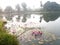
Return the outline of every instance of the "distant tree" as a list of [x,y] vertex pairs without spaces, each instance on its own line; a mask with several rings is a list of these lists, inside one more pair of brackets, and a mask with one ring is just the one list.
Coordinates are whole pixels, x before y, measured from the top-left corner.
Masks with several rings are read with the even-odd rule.
[[40,1],[40,6],[43,7],[42,1]]
[[21,9],[19,3],[18,5],[17,3],[16,8],[18,15],[20,15],[20,13]]
[[0,18],[2,18],[2,14],[3,14],[2,8],[0,8]]
[[18,16],[18,21],[20,19],[21,13],[21,8],[19,4],[16,5],[16,9]]
[[26,3],[23,3],[21,4],[24,11],[28,10],[27,9],[27,7]]
[[22,3],[23,13],[24,13],[23,17],[22,22],[26,22],[27,19],[26,18],[28,14],[26,14],[27,10],[27,6],[26,3]]
[[[29,7],[28,6],[27,11],[31,12],[33,10]],[[31,14],[27,14],[27,18],[30,18],[31,16]]]
[[7,13],[11,13],[13,9],[12,8],[11,6],[7,6],[4,11]]
[[0,9],[0,14],[3,12],[1,8]]
[[60,5],[55,2],[52,2],[48,1],[44,4],[43,8],[48,11],[60,11]]
[[43,13],[43,17],[46,22],[53,21],[57,19],[60,15],[60,5],[55,2],[52,2],[48,1],[44,4],[43,9],[45,12],[50,12],[48,13]]
[[[12,16],[13,8],[11,6],[7,6],[4,11],[6,13],[6,17],[10,20]],[[9,16],[9,17],[8,18],[8,16]]]

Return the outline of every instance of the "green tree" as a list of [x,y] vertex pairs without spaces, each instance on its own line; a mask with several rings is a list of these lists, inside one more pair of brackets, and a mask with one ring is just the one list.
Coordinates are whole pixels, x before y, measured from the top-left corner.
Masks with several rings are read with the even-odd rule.
[[4,11],[6,13],[6,17],[8,18],[9,21],[11,19],[13,15],[12,16],[13,8],[11,6],[7,6]]
[[0,8],[0,18],[2,18],[2,14],[3,14],[2,8]]
[[43,17],[46,22],[53,21],[54,21],[60,16],[60,12],[59,14],[57,13],[47,13],[43,14]]
[[43,8],[44,10],[49,11],[60,11],[60,5],[55,2],[52,2],[48,1],[44,4]]
[[60,15],[60,5],[55,2],[52,2],[48,1],[44,4],[43,8],[43,12],[44,11],[49,13],[43,13],[43,17],[46,22],[53,21],[57,19]]
[[0,19],[0,33],[3,33],[1,32],[5,33],[6,31],[5,27],[4,26],[7,22]]

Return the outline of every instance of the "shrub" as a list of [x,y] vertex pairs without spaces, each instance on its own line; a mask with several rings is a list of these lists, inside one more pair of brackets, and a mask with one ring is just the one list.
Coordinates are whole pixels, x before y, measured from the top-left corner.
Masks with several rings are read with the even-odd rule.
[[16,36],[9,34],[8,33],[7,31],[6,33],[6,29],[4,27],[5,23],[4,25],[4,22],[0,21],[0,45],[18,45],[18,41],[16,37]]
[[18,45],[18,42],[16,37],[12,35],[5,33],[0,33],[0,45]]
[[4,25],[3,21],[0,21],[0,32],[6,32],[6,29],[4,29]]

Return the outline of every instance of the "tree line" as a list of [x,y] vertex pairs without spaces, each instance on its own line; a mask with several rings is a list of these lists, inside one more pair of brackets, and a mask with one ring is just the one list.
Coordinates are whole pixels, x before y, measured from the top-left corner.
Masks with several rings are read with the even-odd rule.
[[29,8],[27,8],[27,4],[23,2],[22,5],[21,3],[22,9],[18,3],[15,8],[14,10],[11,6],[7,6],[4,10],[0,9],[0,15],[1,17],[4,12],[5,15],[7,19],[9,15],[10,18],[11,16],[12,18],[14,14],[12,13],[17,13],[17,15],[21,16],[21,11],[22,11],[26,12],[27,10],[30,11],[32,10]]
[[[48,1],[43,5],[41,6],[44,8],[37,9],[41,12],[50,12],[48,13],[42,13],[44,20],[47,22],[56,20],[59,16],[60,18],[60,4],[59,4],[55,2],[52,2]],[[21,11],[27,12],[25,11],[29,10],[27,11],[32,11],[34,9],[27,8],[27,4],[26,3],[22,3],[21,6],[22,6],[22,10],[19,4],[16,5],[15,10],[10,6],[7,6],[3,12],[1,8],[0,11],[0,16],[2,12],[6,13],[6,15],[9,15],[5,17],[9,18],[7,17],[10,16],[8,17],[12,17],[14,15],[10,13],[13,13],[11,12],[16,13],[16,11],[18,15],[21,16],[22,16],[21,13]],[[22,21],[25,22],[27,20],[26,16],[27,18],[27,14],[24,14],[23,17]],[[36,9],[35,10],[36,12]],[[10,18],[10,19],[11,19],[12,18]],[[19,18],[18,17],[18,19],[19,19]],[[41,20],[40,21],[41,23]]]

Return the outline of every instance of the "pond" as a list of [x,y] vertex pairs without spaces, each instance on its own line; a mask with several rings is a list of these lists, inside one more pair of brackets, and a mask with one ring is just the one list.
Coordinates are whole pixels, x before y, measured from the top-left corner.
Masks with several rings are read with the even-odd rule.
[[38,23],[38,25],[39,25],[44,28],[48,31],[56,34],[56,35],[60,36],[60,17],[53,21],[46,22],[43,18],[41,23],[39,22],[40,16],[41,15],[32,14],[30,19],[27,20],[27,22],[31,22],[30,21]]
[[[32,14],[30,18],[27,18],[27,21],[25,23],[21,22],[21,20],[20,21],[17,21],[17,19],[16,19],[18,16],[16,16],[9,23],[14,25],[12,25],[13,27],[12,27],[12,30],[14,28],[14,31],[16,29],[17,30],[19,28],[18,25],[22,25],[23,24],[23,27],[24,27],[24,24],[25,24],[25,28],[27,23],[27,27],[35,27],[36,28],[36,27],[39,27],[42,28],[45,31],[46,30],[46,31],[55,34],[57,36],[57,38],[60,38],[60,17],[53,21],[46,22],[43,17],[42,22],[39,22],[40,18],[42,15],[36,15],[36,14]],[[39,40],[32,40],[32,41],[25,42],[23,41],[23,42],[21,42],[22,45],[32,45],[33,44],[34,45],[35,44],[35,45],[41,45],[38,43],[39,42]],[[57,45],[58,44],[59,45],[60,43],[59,42],[60,42],[60,39],[58,39],[52,43],[50,44],[50,43],[44,43],[44,45]],[[31,32],[28,32],[26,35],[28,36],[27,34]],[[21,17],[22,20],[22,17]],[[34,24],[34,23],[36,23]],[[17,24],[15,25],[15,24]],[[19,38],[19,39],[21,39]],[[8,23],[7,23],[8,24]],[[9,25],[10,26],[10,25]],[[23,30],[23,29],[22,29]],[[23,32],[23,31],[22,31]],[[20,33],[20,32],[19,32]],[[23,42],[24,42],[24,43]]]

